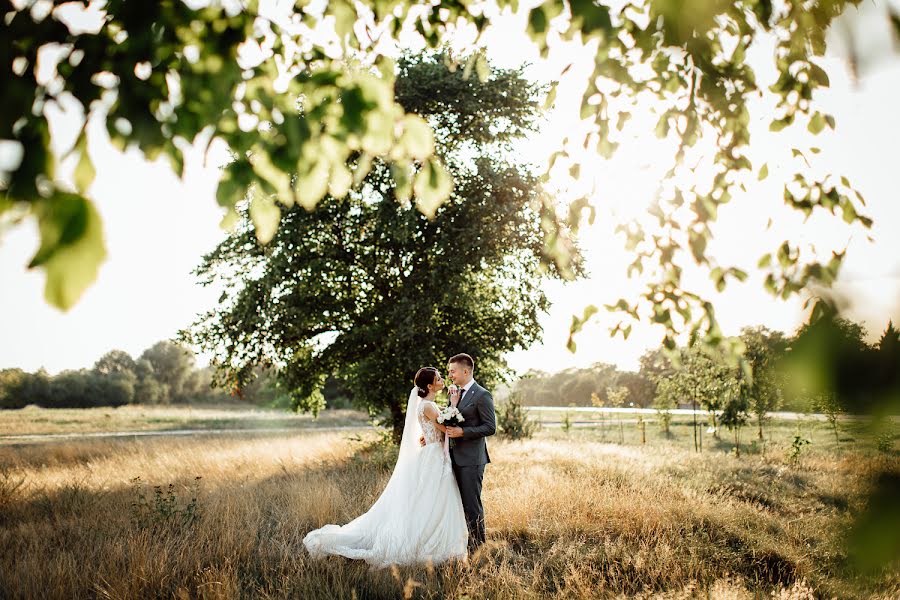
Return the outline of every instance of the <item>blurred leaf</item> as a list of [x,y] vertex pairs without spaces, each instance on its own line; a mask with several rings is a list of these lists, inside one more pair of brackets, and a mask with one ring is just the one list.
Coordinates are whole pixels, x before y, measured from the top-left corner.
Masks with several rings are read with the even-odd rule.
[[294,185],[297,198],[301,205],[308,210],[312,210],[327,192],[329,183],[329,169],[328,162],[322,156],[311,163],[303,162],[298,165],[298,173]]
[[873,571],[885,568],[900,561],[900,484],[900,473],[890,472],[883,472],[878,475],[864,511],[857,517],[849,538],[851,554],[858,569],[865,571]]
[[96,171],[88,153],[86,132],[82,132],[78,139],[76,146],[79,153],[79,159],[74,172],[74,180],[76,188],[80,193],[85,194],[95,178]]
[[424,119],[417,115],[411,114],[405,116],[402,121],[402,128],[403,132],[400,139],[400,144],[405,150],[408,157],[419,160],[423,160],[431,156],[434,151],[434,142],[432,129]]
[[88,286],[95,281],[100,265],[106,258],[101,219],[94,206],[84,197],[74,194],[59,192],[40,202],[36,208],[41,239],[40,247],[28,268],[42,267],[46,273],[45,296],[47,303],[66,311],[73,306]]
[[612,27],[612,25],[608,8],[602,5],[595,4],[594,0],[568,0],[574,26],[580,29],[586,39],[590,39],[600,33],[607,33]]
[[434,158],[425,162],[417,174],[414,181],[414,190],[416,198],[416,204],[420,211],[428,217],[433,218],[439,206],[449,198],[453,184],[452,178],[442,164]]
[[262,244],[268,244],[277,232],[281,216],[281,212],[271,197],[254,188],[251,198],[249,213],[254,225],[257,240]]
[[486,58],[483,54],[479,54],[476,59],[475,66],[476,73],[480,82],[483,83],[487,82],[490,76],[490,68]]
[[545,102],[543,106],[544,110],[549,110],[553,105],[556,99],[557,95],[558,82],[554,82],[550,87]]
[[824,128],[826,124],[824,116],[820,113],[816,111],[811,118],[807,128],[811,133],[816,134],[820,133]]
[[574,341],[574,336],[583,329],[584,325],[588,322],[593,315],[597,313],[599,309],[593,305],[589,305],[584,310],[582,317],[580,319],[577,315],[573,315],[567,345],[568,350],[573,353],[576,351],[576,345]]
[[758,179],[759,181],[766,179],[769,173],[768,166],[766,162],[761,168],[759,172]]

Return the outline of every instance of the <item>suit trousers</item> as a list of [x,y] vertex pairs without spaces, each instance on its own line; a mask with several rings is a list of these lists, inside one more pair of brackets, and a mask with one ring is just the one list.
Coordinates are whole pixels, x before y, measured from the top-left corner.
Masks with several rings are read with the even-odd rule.
[[459,488],[469,534],[469,545],[472,550],[485,542],[485,524],[484,511],[481,499],[482,487],[485,465],[461,466],[453,463],[453,471]]

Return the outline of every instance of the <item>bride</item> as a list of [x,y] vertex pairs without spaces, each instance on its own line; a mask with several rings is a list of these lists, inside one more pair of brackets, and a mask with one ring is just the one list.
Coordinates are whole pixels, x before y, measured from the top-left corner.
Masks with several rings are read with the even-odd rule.
[[[452,470],[444,427],[436,421],[440,409],[434,401],[436,393],[445,387],[439,371],[432,367],[424,367],[417,372],[408,401],[406,417],[397,463],[384,491],[368,511],[343,526],[330,524],[308,533],[302,541],[312,556],[319,557],[329,554],[364,560],[377,569],[393,564],[439,563],[452,559],[466,559],[468,534],[459,489]],[[451,403],[455,406],[459,399],[457,394],[452,394]],[[419,446],[419,437],[424,436],[425,446]]]

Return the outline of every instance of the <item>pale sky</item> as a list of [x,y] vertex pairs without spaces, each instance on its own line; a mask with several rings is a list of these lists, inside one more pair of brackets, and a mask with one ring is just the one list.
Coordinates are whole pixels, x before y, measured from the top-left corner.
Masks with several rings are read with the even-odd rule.
[[[199,288],[190,272],[226,234],[217,227],[221,214],[213,196],[222,152],[214,152],[208,165],[195,155],[182,182],[163,163],[149,164],[136,153],[120,154],[102,138],[103,130],[95,127],[90,149],[98,174],[91,190],[104,220],[109,258],[100,270],[99,279],[67,314],[43,303],[44,274],[24,269],[38,245],[37,228],[31,223],[8,231],[0,243],[0,368],[46,369],[51,372],[89,366],[105,352],[116,347],[134,355],[192,322],[196,314],[214,306],[218,292]],[[820,96],[823,107],[836,116],[837,129],[812,139],[803,128],[779,134],[768,133],[768,118],[755,111],[750,156],[756,169],[767,162],[771,175],[764,182],[748,181],[748,194],[737,196],[721,211],[711,251],[722,264],[741,266],[752,273],[760,254],[775,249],[782,240],[800,241],[827,259],[831,250],[849,249],[837,290],[853,298],[850,315],[865,322],[874,337],[889,319],[900,320],[900,207],[892,177],[897,164],[896,140],[900,138],[900,59],[888,57],[869,62],[854,86],[839,55],[826,60],[832,88]],[[638,324],[628,341],[608,338],[607,329],[619,319],[603,310],[578,338],[577,354],[564,348],[571,317],[589,304],[605,305],[638,293],[641,283],[626,279],[625,269],[631,259],[624,250],[622,237],[613,234],[617,222],[638,217],[654,196],[659,178],[670,167],[671,144],[653,137],[654,115],[636,113],[613,160],[585,160],[579,183],[559,179],[555,184],[573,191],[596,188],[597,221],[582,236],[590,277],[574,283],[547,283],[545,289],[554,306],[543,318],[543,342],[508,355],[510,365],[520,373],[532,367],[552,371],[604,361],[632,370],[645,349],[659,345],[662,331]],[[543,62],[535,50],[514,34],[516,17],[511,17],[487,38],[489,56],[498,67],[511,67],[528,60],[531,76],[543,80],[556,79],[568,60],[576,63],[561,84],[557,103],[540,132],[521,146],[522,159],[539,164],[569,135],[577,139],[579,89],[590,54],[579,48],[558,48]],[[804,220],[783,206],[781,185],[796,169],[789,148],[821,147],[821,155],[809,155],[816,170],[847,176],[868,201],[867,214],[876,219],[872,231],[845,227],[839,218]],[[752,276],[746,283],[712,295],[725,333],[737,333],[742,326],[761,324],[790,333],[803,320],[802,299],[778,302]],[[864,4],[857,25],[867,32],[861,52],[865,56],[887,56],[891,42],[885,21],[874,7]],[[761,48],[751,58],[762,87],[771,76],[771,49]],[[708,285],[688,271],[687,282],[706,293]],[[60,133],[71,130],[74,118],[56,119]]]

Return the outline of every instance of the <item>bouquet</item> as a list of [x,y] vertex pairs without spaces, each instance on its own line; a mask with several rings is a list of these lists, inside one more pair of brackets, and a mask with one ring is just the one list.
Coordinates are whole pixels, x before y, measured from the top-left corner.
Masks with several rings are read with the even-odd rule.
[[453,406],[448,406],[441,410],[436,418],[437,422],[445,426],[459,426],[464,420],[464,419],[459,410]]

